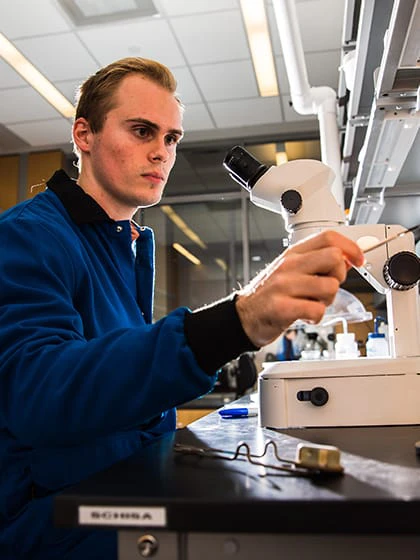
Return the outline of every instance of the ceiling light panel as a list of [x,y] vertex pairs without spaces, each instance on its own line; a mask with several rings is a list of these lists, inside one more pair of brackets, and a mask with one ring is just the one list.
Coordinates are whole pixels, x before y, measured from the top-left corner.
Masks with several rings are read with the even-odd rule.
[[159,13],[152,0],[58,0],[61,5],[73,21],[76,26],[90,25],[116,21],[122,19],[158,16]]
[[276,96],[279,94],[275,67],[270,35],[269,33],[267,19],[263,0],[240,0],[240,3],[243,16],[256,77],[261,97]]
[[73,0],[73,4],[77,7],[84,17],[88,17],[106,15],[127,11],[135,10],[137,7],[135,0]]

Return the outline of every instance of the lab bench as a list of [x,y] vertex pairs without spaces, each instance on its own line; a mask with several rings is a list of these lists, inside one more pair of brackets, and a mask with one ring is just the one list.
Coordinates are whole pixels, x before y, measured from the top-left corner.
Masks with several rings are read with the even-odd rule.
[[231,392],[212,392],[204,396],[185,403],[177,408],[177,428],[184,428],[196,420],[200,419],[200,418],[209,414],[215,410],[228,404],[235,400],[235,393]]
[[[55,520],[57,525],[66,527],[85,526],[118,531],[120,560],[132,560],[146,557],[169,560],[209,560],[228,559],[239,560],[284,558],[298,560],[324,558],[387,560],[398,556],[407,560],[419,558],[420,540],[420,460],[416,455],[414,444],[420,437],[420,426],[317,428],[274,430],[258,427],[258,417],[224,419],[215,411],[173,434],[168,434],[130,458],[65,491],[55,498]],[[179,453],[179,446],[234,452],[240,444],[247,444],[253,455],[260,455],[268,442],[274,442],[282,459],[294,460],[298,444],[336,446],[340,451],[344,473],[300,477],[249,463],[242,454],[236,461]],[[270,443],[265,457],[255,460],[276,465]],[[237,402],[245,405],[251,397],[244,397]]]

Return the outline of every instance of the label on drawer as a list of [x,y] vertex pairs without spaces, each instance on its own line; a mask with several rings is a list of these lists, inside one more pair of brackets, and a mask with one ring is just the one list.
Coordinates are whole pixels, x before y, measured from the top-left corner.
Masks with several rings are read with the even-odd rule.
[[78,519],[79,525],[96,525],[119,526],[135,526],[162,527],[166,527],[166,509],[161,507],[131,507],[99,506],[79,506],[78,511]]

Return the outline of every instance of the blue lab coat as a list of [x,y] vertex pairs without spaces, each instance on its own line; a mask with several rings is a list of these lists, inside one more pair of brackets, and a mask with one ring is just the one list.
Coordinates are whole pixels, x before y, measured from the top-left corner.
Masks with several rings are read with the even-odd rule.
[[116,540],[113,532],[55,528],[52,519],[52,502],[54,493],[127,457],[163,433],[176,428],[174,407],[209,391],[217,378],[201,368],[185,338],[184,321],[189,309],[180,308],[152,324],[154,262],[153,233],[143,226],[136,242],[136,258],[133,254],[129,221],[114,221],[61,170],[49,182],[46,191],[2,214],[0,224],[0,559],[75,559],[116,558]]

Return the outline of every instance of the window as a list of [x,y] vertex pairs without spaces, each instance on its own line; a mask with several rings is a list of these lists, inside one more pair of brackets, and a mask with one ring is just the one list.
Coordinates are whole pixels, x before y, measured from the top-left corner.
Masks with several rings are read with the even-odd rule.
[[[215,195],[213,200],[201,202],[163,204],[142,211],[141,223],[152,228],[155,233],[156,255],[155,321],[180,305],[195,309],[225,296],[243,283],[243,243],[241,213],[241,200],[238,196],[232,200],[222,200]],[[181,254],[175,247],[187,250],[189,254],[200,262],[193,263],[188,256]]]

